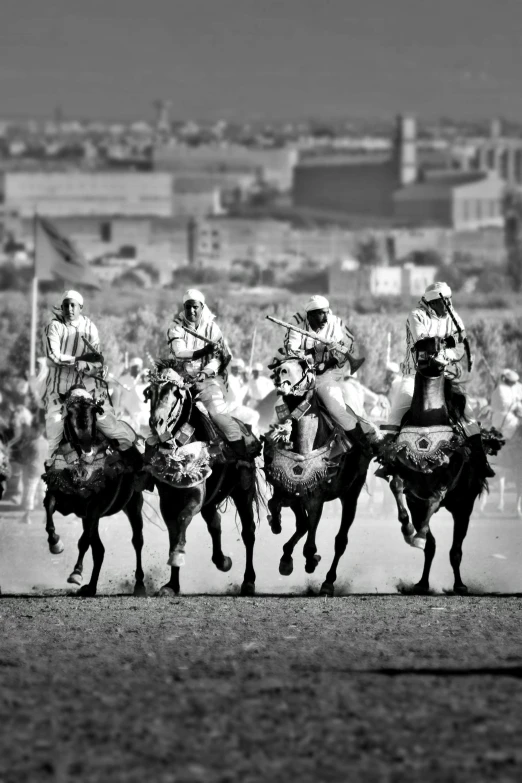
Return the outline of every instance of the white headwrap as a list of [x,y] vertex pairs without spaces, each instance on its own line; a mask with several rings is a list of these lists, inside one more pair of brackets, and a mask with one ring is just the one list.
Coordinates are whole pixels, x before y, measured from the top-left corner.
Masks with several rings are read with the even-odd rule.
[[196,289],[188,289],[185,293],[183,297],[183,305],[188,301],[195,301],[200,303],[204,305],[205,303],[205,297],[203,293]]
[[517,372],[511,369],[504,369],[501,374],[507,381],[511,383],[515,383],[519,381],[519,376]]
[[386,365],[386,370],[393,373],[399,374],[400,372],[400,367],[398,363],[389,361]]
[[83,306],[84,302],[82,295],[78,291],[72,290],[66,290],[63,294],[61,300],[62,305],[66,299],[70,299],[76,302],[81,306]]
[[316,295],[311,297],[304,307],[306,313],[317,310],[329,309],[330,305],[328,300],[324,297],[320,295]]
[[434,300],[439,299],[441,294],[445,298],[451,298],[452,294],[451,288],[444,282],[435,282],[427,287],[424,294],[424,299],[429,302]]

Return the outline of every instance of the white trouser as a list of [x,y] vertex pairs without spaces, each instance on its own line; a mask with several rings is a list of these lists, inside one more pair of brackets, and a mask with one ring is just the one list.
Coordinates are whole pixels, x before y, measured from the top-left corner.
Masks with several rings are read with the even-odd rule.
[[196,387],[197,393],[197,400],[203,404],[212,420],[225,436],[226,440],[230,442],[239,441],[243,439],[243,434],[238,422],[234,420],[230,414],[228,405],[225,399],[223,386],[219,379],[215,378],[209,378],[197,383]]
[[[106,399],[104,406],[105,410],[104,415],[97,415],[96,424],[100,432],[108,438],[116,440],[121,451],[125,451],[133,445],[135,438],[127,425],[116,418],[114,411]],[[58,448],[63,437],[64,427],[63,420],[64,414],[63,405],[59,397],[52,396],[47,402],[46,415],[46,434],[48,442],[48,459],[52,457]]]
[[414,375],[403,376],[400,383],[394,391],[393,397],[391,403],[391,408],[388,420],[388,425],[400,426],[402,419],[406,412],[410,409],[414,391],[415,379]]
[[260,414],[254,409],[244,405],[232,405],[228,404],[228,409],[232,416],[249,425],[255,430],[259,422]]
[[316,377],[316,391],[319,398],[324,405],[330,415],[339,426],[345,431],[353,430],[358,422],[362,424],[365,431],[364,422],[352,411],[347,410],[345,403],[341,384],[343,376],[343,371],[339,368],[333,368]]
[[[388,425],[400,426],[403,417],[410,409],[414,391],[415,383],[415,375],[402,376],[403,377],[393,397],[390,414],[388,420]],[[463,429],[468,436],[471,436],[480,433],[480,429],[473,416],[474,415],[466,397],[466,404],[464,412],[468,420],[460,422]]]

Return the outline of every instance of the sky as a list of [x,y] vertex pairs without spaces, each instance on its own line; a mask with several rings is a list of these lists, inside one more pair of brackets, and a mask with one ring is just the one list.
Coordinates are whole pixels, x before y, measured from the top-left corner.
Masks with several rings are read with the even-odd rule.
[[156,97],[172,100],[172,118],[239,119],[292,119],[314,117],[387,117],[406,110],[428,119],[443,116],[466,119],[500,116],[522,120],[522,106],[519,76],[522,72],[522,0],[0,0],[0,116],[50,116],[59,105],[65,116],[116,119],[151,118]]

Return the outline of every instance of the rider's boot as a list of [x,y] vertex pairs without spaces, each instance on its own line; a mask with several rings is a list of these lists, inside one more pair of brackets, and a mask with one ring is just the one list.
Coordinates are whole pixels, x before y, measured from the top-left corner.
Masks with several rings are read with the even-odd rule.
[[359,446],[364,455],[371,459],[376,454],[376,445],[379,439],[372,437],[371,432],[364,432],[359,422],[358,421],[354,428],[349,430],[345,430],[346,435],[351,442],[356,445]]
[[480,434],[474,434],[469,436],[466,443],[470,446],[472,457],[483,472],[484,476],[487,478],[492,478],[496,475],[488,461]]
[[236,456],[240,482],[242,489],[247,490],[253,486],[254,476],[254,465],[252,461],[248,459],[248,454],[246,445],[243,438],[240,440],[232,441],[228,441],[228,444]]
[[[393,429],[385,430],[383,430],[381,426],[382,444],[388,443],[396,438],[399,431],[399,427]],[[375,476],[388,480],[390,476],[390,472],[383,464],[375,472]]]
[[348,354],[347,356],[350,367],[350,371],[353,376],[362,365],[365,361],[365,357],[355,358],[352,354]]

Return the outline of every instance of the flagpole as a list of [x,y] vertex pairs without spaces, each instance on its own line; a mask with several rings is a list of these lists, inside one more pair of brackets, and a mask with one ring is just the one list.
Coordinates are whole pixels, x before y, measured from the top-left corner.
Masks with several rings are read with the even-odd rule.
[[33,273],[32,284],[30,342],[29,377],[34,377],[35,373],[36,359],[36,339],[38,311],[38,279],[36,273],[37,234],[37,214],[35,210],[33,217]]
[[257,331],[257,327],[255,327],[254,330],[252,338],[251,349],[249,363],[249,370],[251,373],[252,369],[253,361],[255,348],[255,344]]

